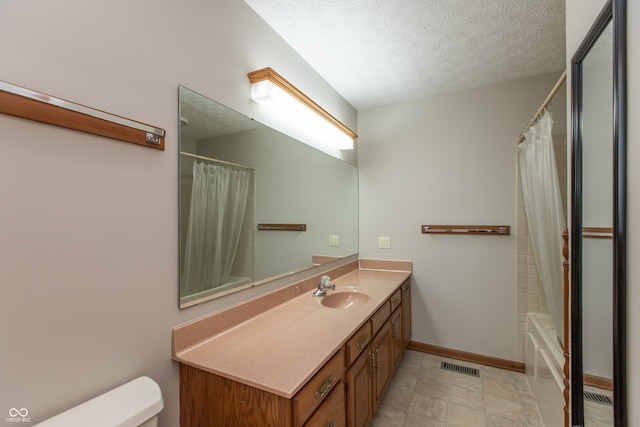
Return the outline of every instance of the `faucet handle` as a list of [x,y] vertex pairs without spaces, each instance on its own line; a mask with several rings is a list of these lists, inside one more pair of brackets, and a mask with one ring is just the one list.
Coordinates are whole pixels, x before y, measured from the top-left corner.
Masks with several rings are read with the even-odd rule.
[[322,287],[326,287],[330,282],[330,277],[327,275],[323,275],[320,279],[320,286]]

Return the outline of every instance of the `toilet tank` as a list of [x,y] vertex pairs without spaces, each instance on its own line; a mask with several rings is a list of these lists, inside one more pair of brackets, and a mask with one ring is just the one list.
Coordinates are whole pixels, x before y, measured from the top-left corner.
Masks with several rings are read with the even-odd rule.
[[129,382],[38,424],[37,427],[73,427],[77,426],[106,427],[151,427],[157,425],[157,415],[163,408],[163,398],[158,384],[150,378],[143,376]]

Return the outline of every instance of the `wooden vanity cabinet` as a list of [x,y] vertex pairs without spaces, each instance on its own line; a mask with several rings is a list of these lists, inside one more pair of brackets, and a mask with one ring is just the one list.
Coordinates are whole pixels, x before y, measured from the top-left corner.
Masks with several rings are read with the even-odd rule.
[[346,376],[347,402],[347,422],[349,427],[364,427],[368,425],[375,414],[378,407],[391,378],[394,369],[392,328],[390,318],[392,303],[391,298],[371,317],[368,323],[374,336],[367,348],[361,353],[353,364],[348,367]]
[[292,427],[292,405],[291,400],[232,380],[182,363],[179,365],[180,401],[180,427],[273,426]]
[[346,410],[344,390],[341,383],[340,386],[331,391],[328,397],[310,418],[305,422],[304,427],[346,427]]
[[392,313],[391,320],[391,331],[393,343],[393,371],[395,371],[399,364],[402,358],[405,349],[404,345],[403,324],[403,307],[399,307]]
[[344,352],[342,347],[306,384],[292,399],[286,398],[188,365],[180,364],[180,425],[184,427],[272,426],[274,427],[345,426],[344,378],[345,372]]
[[326,399],[334,389],[341,389],[342,408],[344,408],[344,392],[345,364],[344,352],[342,347],[332,359],[328,362],[307,383],[293,398],[293,415],[294,427],[302,427],[314,411],[324,412],[326,409],[325,404],[327,404]]
[[180,362],[180,421],[182,427],[249,426],[306,427],[366,427],[374,416],[396,368],[408,343],[411,332],[410,288],[408,279],[347,341],[292,398],[287,398],[184,364]]
[[403,301],[402,296],[402,286],[390,297],[391,309],[392,313],[391,318],[391,334],[393,343],[392,360],[393,372],[397,366],[398,366],[404,352],[404,347],[403,320],[402,313],[403,309],[402,304]]
[[403,346],[405,350],[408,347],[411,335],[411,296],[410,279],[408,279],[401,285],[402,295],[402,312]]
[[345,345],[347,366],[351,366],[362,352],[368,349],[373,337],[371,321],[367,321],[347,342]]
[[367,351],[363,352],[349,368],[346,373],[347,407],[347,425],[350,427],[364,427],[368,425],[372,417],[371,403],[372,397],[372,375],[373,369],[370,349],[367,345]]
[[388,319],[373,340],[371,346],[371,353],[373,370],[372,373],[372,416],[376,414],[376,410],[380,403],[391,377],[393,369],[393,343],[391,331],[391,321]]

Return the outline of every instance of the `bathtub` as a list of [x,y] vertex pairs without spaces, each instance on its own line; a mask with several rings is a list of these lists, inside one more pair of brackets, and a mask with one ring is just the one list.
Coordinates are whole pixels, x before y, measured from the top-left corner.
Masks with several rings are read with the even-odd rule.
[[195,301],[199,301],[213,294],[218,294],[237,287],[251,283],[252,279],[249,277],[229,276],[229,280],[226,282],[214,288],[209,289],[201,291],[197,293],[191,294],[180,298],[181,305],[188,304]]
[[526,323],[526,377],[545,425],[549,426],[564,425],[564,399],[563,395],[564,385],[564,376],[563,372],[564,358],[562,346],[550,315],[538,313],[528,313]]

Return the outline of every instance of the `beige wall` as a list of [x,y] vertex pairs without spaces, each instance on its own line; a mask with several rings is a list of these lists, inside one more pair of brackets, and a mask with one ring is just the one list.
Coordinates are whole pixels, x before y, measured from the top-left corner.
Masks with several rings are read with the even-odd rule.
[[161,426],[178,426],[178,376],[176,364],[170,360],[170,327],[219,309],[249,295],[228,297],[181,311],[178,307],[178,212],[177,189],[178,84],[182,84],[261,121],[270,123],[250,100],[247,72],[271,65],[348,125],[356,129],[356,112],[240,0],[197,1],[103,1],[60,0],[0,2],[0,37],[2,49],[0,76],[2,80],[167,129],[166,148],[164,152],[0,115],[0,332],[0,420],[14,407],[26,407],[33,424],[138,376],[147,374],[160,384],[165,398]]
[[[410,259],[414,262],[413,323],[413,340],[424,343],[516,361],[516,239],[515,232],[516,198],[516,142],[522,130],[558,79],[559,73],[518,80],[487,87],[407,102],[359,112],[360,224],[360,256],[369,258]],[[420,224],[511,225],[513,233],[507,237],[486,236],[420,235]],[[391,236],[391,249],[378,249],[378,236]],[[564,117],[556,118],[556,126],[563,127]]]
[[[640,360],[640,309],[640,266],[637,262],[640,257],[640,206],[640,198],[637,187],[640,182],[640,144],[640,122],[633,119],[640,116],[640,83],[633,77],[640,75],[640,3],[633,1],[627,1],[627,75],[628,81],[627,96],[628,116],[629,120],[627,130],[628,138],[628,209],[627,213],[628,221],[627,245],[628,273],[627,316],[628,333],[626,338],[628,365],[627,383],[628,387],[628,426],[640,425],[640,407],[633,403],[640,401],[640,369],[634,361]],[[605,0],[567,0],[566,4],[567,64],[569,64],[573,55],[604,4]]]

